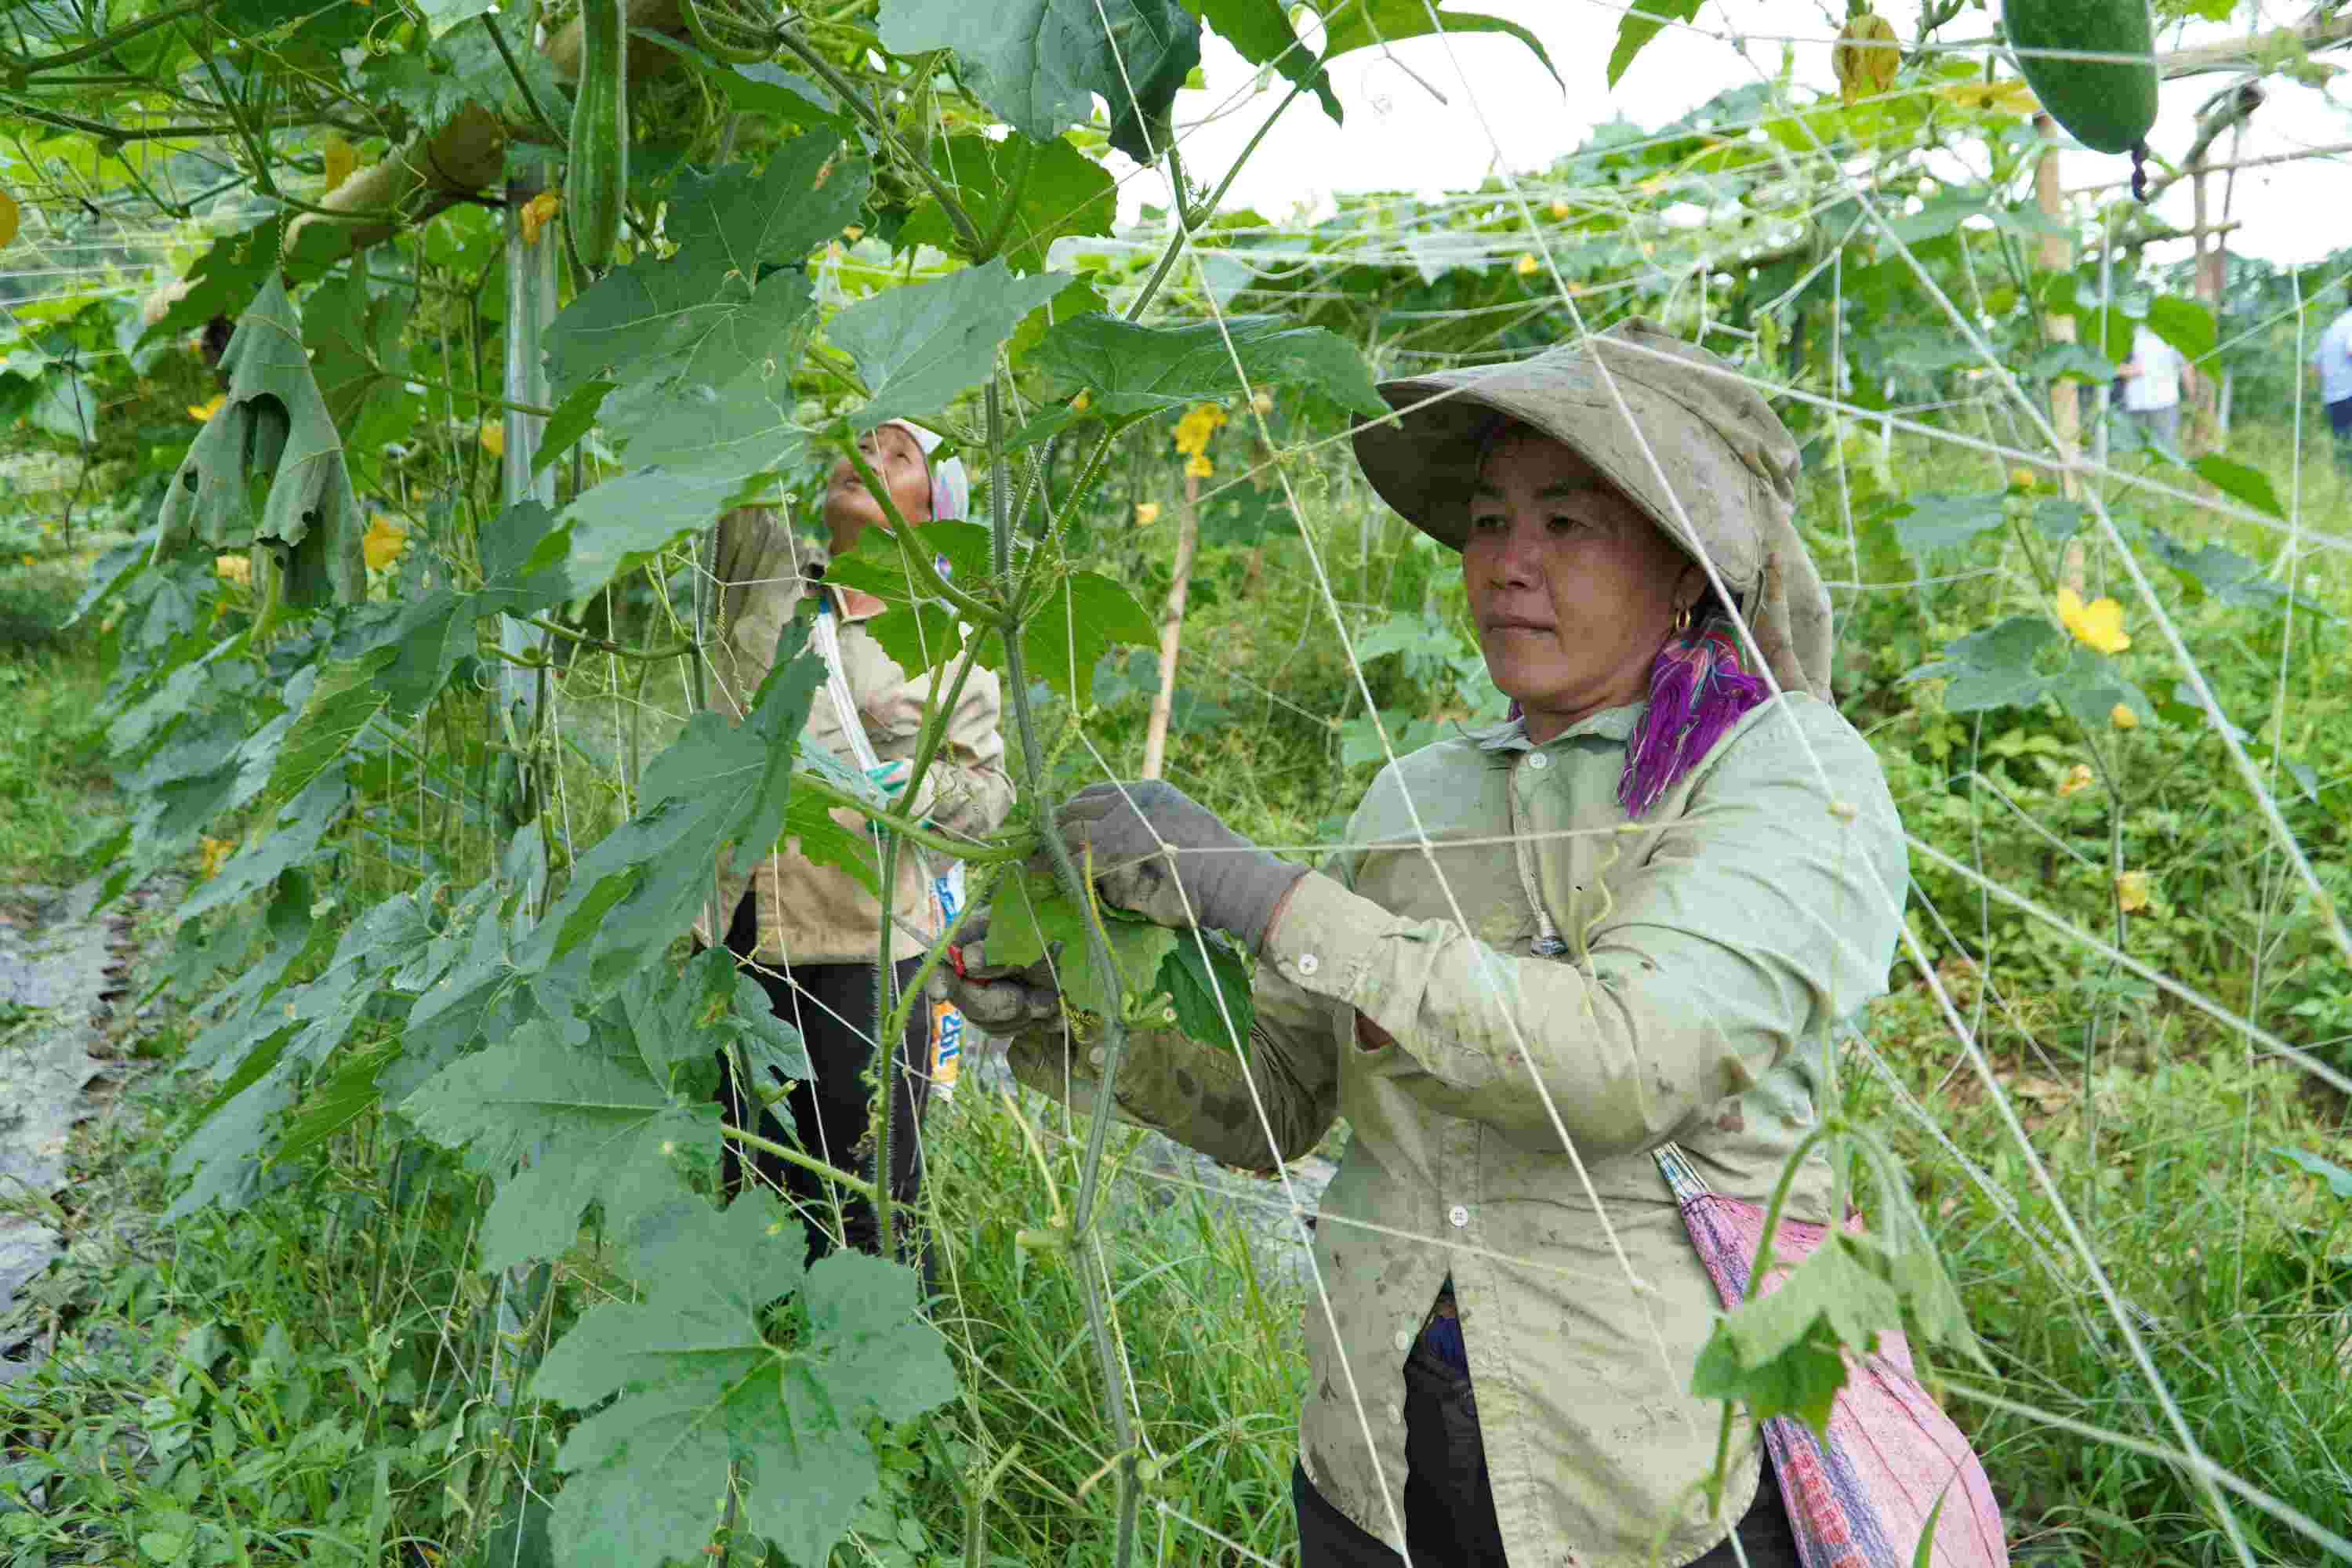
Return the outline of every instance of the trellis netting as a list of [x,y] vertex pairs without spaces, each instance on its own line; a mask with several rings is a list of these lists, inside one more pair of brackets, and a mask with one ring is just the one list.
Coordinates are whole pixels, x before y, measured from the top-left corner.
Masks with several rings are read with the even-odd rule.
[[[2164,445],[2106,409],[2142,329],[2210,371],[2317,339],[2325,269],[2225,317],[2224,211],[2200,199],[2188,285],[2139,261],[2152,222],[2116,192],[2073,204],[2005,47],[1936,7],[1880,91],[1821,93],[1780,65],[1826,59],[1837,30],[1811,18],[1615,12],[1613,75],[1661,34],[1722,37],[1748,79],[1655,132],[1608,126],[1539,174],[1514,172],[1465,40],[1590,74],[1508,20],[1393,0],[887,0],[781,18],[723,3],[628,5],[634,130],[622,260],[577,264],[558,168],[614,150],[567,119],[571,19],[489,8],[59,17],[26,38],[27,82],[140,45],[127,72],[170,89],[93,125],[10,83],[22,246],[68,243],[74,199],[181,216],[249,184],[276,205],[210,240],[154,304],[20,312],[9,394],[85,411],[40,438],[116,465],[140,532],[93,566],[81,610],[116,660],[105,737],[129,814],[91,848],[109,898],[196,851],[173,982],[201,1015],[183,1067],[203,1076],[177,1213],[271,1202],[384,1127],[478,1179],[486,1408],[539,1411],[496,1466],[509,1500],[547,1493],[551,1550],[563,1563],[740,1551],[901,1562],[902,1456],[951,1428],[962,1448],[938,1461],[967,1562],[1057,1539],[1073,1561],[1284,1562],[1283,1502],[1215,1503],[1174,1483],[1288,1407],[1172,1434],[1157,1405],[1187,1370],[1139,1365],[1116,1189],[1204,1178],[1121,1155],[1113,1121],[979,1087],[905,1130],[951,1169],[959,1144],[1001,1139],[1044,1177],[1044,1211],[984,1223],[875,1182],[881,1148],[783,1148],[709,1110],[724,1056],[745,1077],[808,1078],[800,1025],[689,935],[729,851],[793,843],[911,928],[927,975],[975,907],[1015,905],[1048,948],[1108,1099],[1122,1061],[1173,1030],[1238,1053],[1298,1271],[1299,1309],[1334,1341],[1338,1309],[1307,1241],[1315,1197],[1284,1157],[1248,1046],[1247,966],[1200,934],[1109,919],[1039,826],[1055,798],[1132,775],[1142,700],[1175,778],[1266,847],[1304,859],[1351,849],[1339,826],[1375,766],[1498,716],[1447,562],[1378,509],[1348,459],[1377,375],[1507,361],[1638,313],[1708,346],[1805,446],[1801,525],[1832,597],[1847,705],[1884,761],[1907,826],[1910,877],[1869,890],[1899,926],[1898,994],[1840,1030],[1822,1069],[1822,1147],[1895,1250],[1881,1321],[1822,1304],[1785,1359],[1746,1368],[1722,1419],[1801,1408],[1790,1369],[1918,1328],[1950,1275],[1985,1336],[1930,1357],[1932,1386],[1970,1431],[2107,1456],[2028,1498],[2053,1519],[2112,1508],[2097,1463],[2176,1477],[2214,1562],[2352,1557],[2334,1477],[2235,1436],[2215,1453],[2219,1333],[2195,1303],[2150,1296],[2146,1207],[2168,1155],[2118,1110],[2153,1052],[2226,1062],[2244,1076],[2216,1112],[2233,1202],[2195,1258],[2251,1316],[2243,1376],[2315,1387],[2274,1364],[2334,1359],[2349,1176],[2318,1144],[2257,1146],[2264,1073],[2339,1107],[2352,1090],[2340,747],[2352,724],[2326,704],[2326,637],[2346,605],[2342,487],[2300,378],[2293,410]],[[905,792],[799,741],[824,671],[786,658],[737,711],[716,650],[731,610],[710,533],[740,505],[805,517],[838,451],[899,418],[946,431],[978,480],[980,520],[897,528],[825,580],[881,599],[871,634],[908,671],[935,672]],[[1339,61],[1376,57],[1473,118],[1494,171],[1475,192],[1342,197],[1284,222],[1224,205],[1230,168],[1193,169],[1204,126],[1339,116]],[[993,1361],[980,1279],[1061,1270],[1084,1306],[1055,1376],[1092,1380],[1086,1429],[1044,1418],[1082,1460],[1069,1486],[1024,1458],[982,1413],[1058,1411]],[[904,807],[939,761],[943,719],[978,668],[996,671],[1020,805],[1003,831],[961,835]],[[882,1254],[803,1261],[799,1220],[772,1193],[717,1200],[721,1148],[764,1151],[877,1202]],[[2323,18],[2287,43],[2157,57],[2230,74],[2199,125],[2159,124],[2158,152],[2250,114],[2241,79],[2308,72],[2352,32]],[[138,377],[213,317],[233,318],[216,401],[132,442]],[[1623,1285],[1647,1300],[1538,1055],[1516,1037],[1510,1059],[1599,1219]],[[2011,1299],[2046,1302],[2110,1385],[2095,1400],[2047,1374]],[[1213,35],[1256,73],[1196,121],[1174,112]],[[961,861],[971,905],[896,910],[897,865]],[[1318,776],[1280,804],[1236,749],[1287,735]],[[469,184],[436,154],[497,120],[504,183]],[[1401,804],[1456,925],[1483,891],[1453,885],[1400,772]],[[874,1005],[884,1040],[927,1002],[884,968]],[[937,1300],[890,1245],[931,1238]],[[1118,224],[1124,184],[1169,193],[1143,222]],[[2352,1419],[2342,1395],[2296,1419],[2324,1435]]]

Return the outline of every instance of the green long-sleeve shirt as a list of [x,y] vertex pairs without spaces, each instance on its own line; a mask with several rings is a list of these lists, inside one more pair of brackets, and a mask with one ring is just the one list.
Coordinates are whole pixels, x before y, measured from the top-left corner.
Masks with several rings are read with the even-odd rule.
[[[1605,710],[1538,747],[1516,722],[1425,748],[1384,770],[1354,816],[1332,873],[1301,881],[1265,944],[1250,1062],[1167,1033],[1137,1037],[1117,1085],[1118,1110],[1219,1159],[1260,1169],[1305,1152],[1343,1114],[1353,1134],[1319,1211],[1305,1325],[1311,1374],[1300,1426],[1302,1462],[1318,1489],[1365,1530],[1394,1544],[1406,1472],[1402,1363],[1444,1279],[1454,1283],[1503,1539],[1519,1568],[1633,1568],[1671,1515],[1663,1563],[1683,1563],[1714,1546],[1753,1499],[1757,1460],[1747,1444],[1717,1519],[1685,1488],[1711,1465],[1718,1410],[1687,1394],[1689,1373],[1718,1306],[1649,1151],[1673,1138],[1717,1191],[1762,1200],[1813,1119],[1831,1026],[1885,987],[1907,875],[1900,825],[1873,753],[1832,707],[1792,694],[1754,710],[1645,818],[1630,824],[1614,796],[1638,706]],[[1088,1103],[1090,1069],[1033,1037],[1013,1050],[1014,1071],[1032,1087]],[[1791,1217],[1826,1219],[1828,1168],[1815,1163],[1793,1190]]]

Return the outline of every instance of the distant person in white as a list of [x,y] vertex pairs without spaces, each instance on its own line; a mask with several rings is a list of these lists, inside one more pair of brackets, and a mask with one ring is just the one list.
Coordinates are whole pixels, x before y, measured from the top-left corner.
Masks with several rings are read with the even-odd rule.
[[2352,307],[2340,312],[2326,331],[2309,362],[2319,381],[2321,397],[2326,406],[2333,435],[2337,466],[2352,473]]
[[2160,437],[2164,446],[2178,450],[2182,391],[2195,389],[2195,373],[2179,352],[2143,323],[2136,328],[2131,357],[2119,370],[2123,384],[2123,409],[2126,422],[2135,427],[2144,443]]

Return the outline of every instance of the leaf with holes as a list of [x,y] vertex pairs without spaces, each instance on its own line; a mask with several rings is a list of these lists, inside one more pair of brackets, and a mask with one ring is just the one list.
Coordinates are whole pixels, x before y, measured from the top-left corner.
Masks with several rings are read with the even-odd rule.
[[[242,317],[220,365],[230,380],[226,401],[199,432],[173,479],[160,513],[159,553],[168,553],[194,541],[216,551],[258,542],[278,552],[289,603],[362,602],[367,593],[361,540],[368,526],[352,489],[340,434],[314,377],[297,315],[281,278],[273,271]],[[254,481],[268,480],[267,497],[256,517],[248,497]]]
[[1065,393],[1087,390],[1093,408],[1108,418],[1124,419],[1234,396],[1245,377],[1253,390],[1308,386],[1350,412],[1375,416],[1388,412],[1360,352],[1327,329],[1292,326],[1281,318],[1247,316],[1178,326],[1142,326],[1108,314],[1089,313],[1065,321],[1047,331],[1028,361]]
[[1022,133],[1042,142],[1091,119],[1093,96],[1110,106],[1111,144],[1140,163],[1150,163],[1170,144],[1170,110],[1188,73],[1200,63],[1200,23],[1176,0],[1001,0],[995,5],[972,5],[967,0],[885,0],[878,23],[884,47],[896,55],[908,55],[943,48],[953,50],[974,93]]
[[[917,1276],[906,1266],[847,1251],[806,1267],[800,1218],[765,1194],[745,1194],[722,1211],[693,1199],[649,1214],[630,1236],[631,1272],[645,1287],[639,1302],[594,1305],[549,1352],[533,1379],[533,1394],[578,1411],[600,1407],[572,1429],[556,1458],[568,1479],[557,1499],[551,1534],[562,1560],[636,1563],[699,1559],[719,1521],[719,1497],[730,1490],[744,1500],[739,1526],[766,1539],[792,1564],[820,1568],[881,1479],[868,1423],[911,1421],[954,1397],[956,1383],[937,1333],[919,1319]],[[772,1341],[762,1326],[765,1307],[788,1294],[798,1299],[799,1331]]]
[[895,417],[917,418],[935,413],[990,374],[997,350],[1026,314],[1057,296],[1071,279],[1058,272],[1017,279],[1001,258],[925,283],[892,288],[853,305],[833,319],[827,331],[834,343],[855,358],[871,398],[853,417],[854,427],[864,431]]

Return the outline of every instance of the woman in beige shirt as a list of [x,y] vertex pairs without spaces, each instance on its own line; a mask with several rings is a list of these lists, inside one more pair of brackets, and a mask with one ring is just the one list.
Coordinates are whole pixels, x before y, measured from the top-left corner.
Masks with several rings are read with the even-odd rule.
[[[1794,1567],[1796,1547],[1778,1478],[1748,1426],[1731,1447],[1719,1512],[1692,1488],[1715,1465],[1719,1408],[1688,1390],[1719,1303],[1654,1154],[1672,1142],[1714,1192],[1760,1204],[1820,1114],[1831,1027],[1885,986],[1907,881],[1903,833],[1873,752],[1831,704],[1829,604],[1792,523],[1798,451],[1776,415],[1733,367],[1643,322],[1527,360],[1385,384],[1395,417],[1357,430],[1357,458],[1388,504],[1460,558],[1466,601],[1509,720],[1396,759],[1373,784],[1320,873],[1257,847],[1163,783],[1095,785],[1060,809],[1065,841],[1089,855],[1103,899],[1166,926],[1220,929],[1257,956],[1248,1056],[1158,1029],[1135,1031],[1115,1087],[1118,1110],[1227,1162],[1264,1169],[1304,1154],[1343,1116],[1350,1140],[1320,1206],[1305,1329],[1308,1366],[1294,1489],[1305,1568],[1451,1568]],[[1048,970],[991,971],[968,944],[966,977],[942,983],[977,1025],[1013,1037],[1009,1059],[1024,1084],[1092,1107],[1097,1056],[1069,1031]],[[1825,1222],[1834,1183],[1818,1157],[1792,1183],[1789,1217]]]
[[[811,862],[791,839],[751,863],[723,863],[697,934],[733,951],[765,988],[776,1015],[800,1030],[815,1076],[794,1087],[776,1109],[760,1112],[762,1136],[795,1142],[819,1160],[875,1177],[869,1083],[877,1028],[875,964],[884,961],[879,901],[844,870]],[[852,711],[842,711],[830,683],[818,686],[801,744],[824,747],[855,766],[857,730],[877,761],[874,780],[888,795],[904,790],[929,701],[947,689],[945,669],[911,677],[875,641],[866,626],[890,608],[868,595],[821,584],[826,563],[856,548],[865,530],[886,525],[878,505],[845,456],[828,476],[820,530],[794,531],[771,508],[738,508],[720,520],[716,563],[723,629],[715,651],[711,706],[740,721],[772,666],[780,636],[796,614],[830,618]],[[975,668],[967,680],[916,798],[900,808],[950,835],[980,838],[1002,825],[1015,794],[1003,764],[999,681],[991,671]],[[891,421],[860,438],[861,450],[909,524],[965,516],[968,489],[960,459],[929,460],[940,437],[906,422]],[[918,1005],[893,1049],[890,1192],[896,1204],[913,1200],[921,1183],[919,1124],[931,1069],[929,1006]],[[762,1154],[754,1168],[800,1206],[810,1231],[812,1258],[839,1243],[871,1251],[876,1226],[871,1206],[855,1200],[836,1209],[832,1189],[803,1169]],[[893,913],[922,931],[932,921],[933,858],[909,847],[898,855]],[[888,951],[898,987],[910,984],[923,947],[899,925]],[[730,1115],[741,1119],[751,1109],[731,1079],[720,1090]],[[732,1143],[728,1150],[730,1188],[743,1179]],[[865,825],[846,809],[835,816],[853,831]]]

